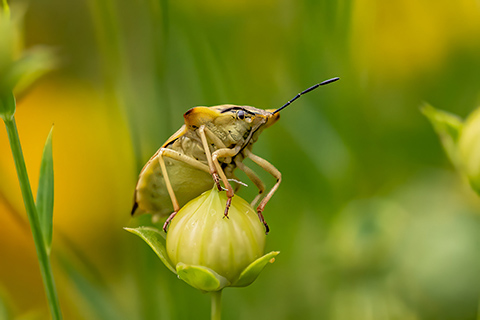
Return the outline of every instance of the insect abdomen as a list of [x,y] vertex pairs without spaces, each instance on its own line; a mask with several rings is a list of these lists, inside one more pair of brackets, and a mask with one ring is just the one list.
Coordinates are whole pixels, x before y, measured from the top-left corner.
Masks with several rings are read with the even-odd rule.
[[[139,177],[135,192],[135,204],[132,214],[137,215],[143,213],[148,213],[157,214],[161,216],[167,216],[173,212],[173,207],[172,202],[167,190],[159,162],[159,153],[157,152],[144,167]],[[171,184],[180,206],[181,207],[189,201],[197,196],[213,187],[213,179],[209,173],[202,171],[180,161],[167,157],[163,157]],[[181,137],[169,145],[168,149],[196,158],[202,161],[205,157],[204,153],[199,152],[197,143],[185,137]],[[183,150],[182,146],[189,146],[189,150]]]

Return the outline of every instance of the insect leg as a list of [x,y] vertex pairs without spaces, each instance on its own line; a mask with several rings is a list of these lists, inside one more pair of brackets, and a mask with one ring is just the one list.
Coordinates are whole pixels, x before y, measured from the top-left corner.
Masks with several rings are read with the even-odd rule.
[[261,179],[257,176],[253,170],[246,166],[243,162],[239,161],[235,161],[236,166],[247,175],[248,178],[256,185],[259,190],[258,194],[254,199],[251,204],[252,207],[256,205],[257,202],[260,198],[265,190],[265,185]]
[[224,185],[227,190],[227,197],[228,197],[224,214],[228,219],[228,211],[231,204],[232,199],[234,195],[234,191],[227,178],[224,171],[222,169],[218,160],[219,157],[232,157],[236,155],[240,150],[242,146],[239,145],[232,149],[228,148],[224,148],[216,150],[212,155],[212,160],[214,164],[215,168],[214,174],[218,174]]
[[199,161],[187,156],[183,154],[170,149],[165,148],[161,148],[158,154],[158,159],[169,195],[172,201],[174,212],[168,217],[163,226],[164,231],[167,232],[167,228],[171,220],[173,219],[180,208],[171,184],[165,164],[163,157],[168,157],[176,160],[181,161],[192,166],[193,167],[206,172],[209,173],[209,168],[205,165]]
[[[214,134],[211,130],[206,127],[204,129],[207,139],[213,143],[213,145],[217,147],[217,149],[227,148],[226,146],[220,138]],[[230,181],[234,180],[236,182],[236,186],[234,192],[236,193],[240,187],[243,183],[235,176],[233,172],[231,173],[230,174]],[[218,176],[219,175],[215,173],[215,175],[217,175]]]
[[223,142],[207,128],[202,124],[198,130],[198,131],[207,159],[208,164],[210,169],[210,173],[212,176],[216,184],[219,191],[223,190],[220,184],[220,178],[216,171],[215,166],[212,160],[212,156],[207,139],[207,134],[211,142],[218,148],[226,148]]
[[214,134],[211,130],[204,126],[204,131],[208,139],[212,142],[213,142],[216,147],[220,149],[221,148],[226,148],[225,144],[221,141],[221,139]]
[[[228,197],[224,214],[228,219],[228,211],[231,204],[232,198],[234,194],[234,191],[229,182],[225,174],[218,161],[218,157],[232,157],[236,155],[240,150],[242,146],[238,146],[232,149],[226,148],[224,143],[206,127],[203,124],[198,130],[210,168],[210,172],[219,190],[222,190],[220,183],[221,179],[224,185],[227,190],[227,197]],[[220,149],[217,150],[210,154],[210,149],[208,143],[207,136],[214,145]]]
[[269,228],[263,217],[262,213],[265,207],[265,206],[278,188],[281,182],[282,176],[279,170],[277,169],[271,164],[266,160],[252,153],[248,150],[245,150],[246,157],[250,158],[250,159],[261,167],[277,179],[276,183],[272,188],[262,200],[257,208],[257,213],[260,219],[264,224],[266,229],[266,233],[269,233]]

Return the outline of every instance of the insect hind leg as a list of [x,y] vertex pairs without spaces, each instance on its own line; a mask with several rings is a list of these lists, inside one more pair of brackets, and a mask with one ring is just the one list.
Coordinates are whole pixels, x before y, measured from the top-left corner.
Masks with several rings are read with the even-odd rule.
[[270,229],[268,225],[263,216],[262,212],[258,211],[257,210],[257,214],[259,218],[259,219],[263,224],[265,228],[265,233],[268,234],[270,230]]
[[277,179],[276,183],[272,188],[262,200],[257,208],[257,213],[260,219],[264,225],[266,229],[266,233],[268,234],[269,228],[263,217],[262,213],[266,205],[278,188],[282,180],[282,176],[279,170],[277,169],[270,163],[266,160],[252,153],[248,150],[246,150],[246,156],[273,176]]
[[163,230],[167,233],[168,226],[171,221],[175,216],[180,209],[179,205],[169,178],[164,159],[164,157],[168,157],[176,160],[181,161],[192,166],[193,167],[208,173],[209,171],[209,167],[199,161],[189,157],[183,154],[173,150],[165,148],[161,148],[158,154],[158,159],[161,169],[167,190],[171,199],[174,211],[170,215],[165,222],[163,226]]
[[257,195],[251,203],[251,206],[254,207],[257,203],[263,194],[265,190],[265,185],[261,179],[257,176],[253,170],[240,161],[235,161],[236,166],[247,175],[248,178],[255,184],[259,191]]
[[171,213],[169,217],[168,217],[163,225],[163,229],[165,233],[167,233],[168,227],[172,219],[176,216],[177,212],[178,211],[173,211],[175,212]]

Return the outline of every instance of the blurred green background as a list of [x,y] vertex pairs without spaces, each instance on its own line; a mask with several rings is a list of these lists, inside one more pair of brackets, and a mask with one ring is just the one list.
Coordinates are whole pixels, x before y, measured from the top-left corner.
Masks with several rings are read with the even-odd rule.
[[[282,120],[264,132],[253,151],[273,163],[283,174],[283,182],[264,212],[272,231],[267,238],[267,251],[281,250],[277,260],[248,288],[225,290],[223,316],[228,319],[479,319],[480,277],[480,201],[448,161],[431,126],[418,108],[425,102],[464,117],[480,104],[480,3],[476,0],[363,0],[284,0],[174,1],[57,0],[9,1],[13,14],[24,12],[24,46],[44,44],[55,48],[62,65],[18,99],[16,119],[35,195],[42,147],[51,126],[54,122],[55,202],[52,260],[65,319],[209,319],[209,296],[196,291],[170,273],[143,242],[121,228],[146,223],[129,217],[136,178],[143,164],[183,122],[183,113],[192,106],[230,103],[276,109],[306,87],[338,75],[342,80],[310,93],[282,112]],[[32,240],[23,207],[5,130],[0,130],[0,319],[49,319]],[[253,186],[242,189],[240,195],[249,201],[257,192]],[[275,180],[258,168],[254,169],[270,187]]]

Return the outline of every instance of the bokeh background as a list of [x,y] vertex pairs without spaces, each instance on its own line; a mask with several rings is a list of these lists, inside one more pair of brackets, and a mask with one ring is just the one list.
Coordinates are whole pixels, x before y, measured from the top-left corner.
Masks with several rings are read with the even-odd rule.
[[[310,93],[282,112],[282,120],[264,132],[253,151],[272,162],[283,174],[282,185],[264,212],[272,231],[267,238],[267,251],[281,250],[276,262],[265,270],[254,284],[246,288],[224,290],[224,319],[475,319],[479,318],[480,264],[480,200],[448,161],[428,120],[419,111],[423,102],[465,117],[480,104],[480,2],[476,0],[342,0],[186,1],[55,0],[9,1],[13,14],[23,12],[24,46],[43,44],[55,48],[60,66],[18,99],[16,119],[35,195],[43,144],[54,123],[55,206],[52,260],[65,319],[209,319],[209,297],[190,287],[171,274],[142,241],[121,228],[147,223],[149,218],[131,219],[129,214],[135,182],[141,167],[171,134],[182,125],[184,111],[194,106],[230,103],[277,109],[304,88],[337,75],[342,80]],[[5,131],[0,134],[0,312],[8,319],[49,319],[31,235],[26,218]],[[256,191],[252,185],[239,193],[246,199],[252,199]],[[269,187],[274,179],[255,167]]]

